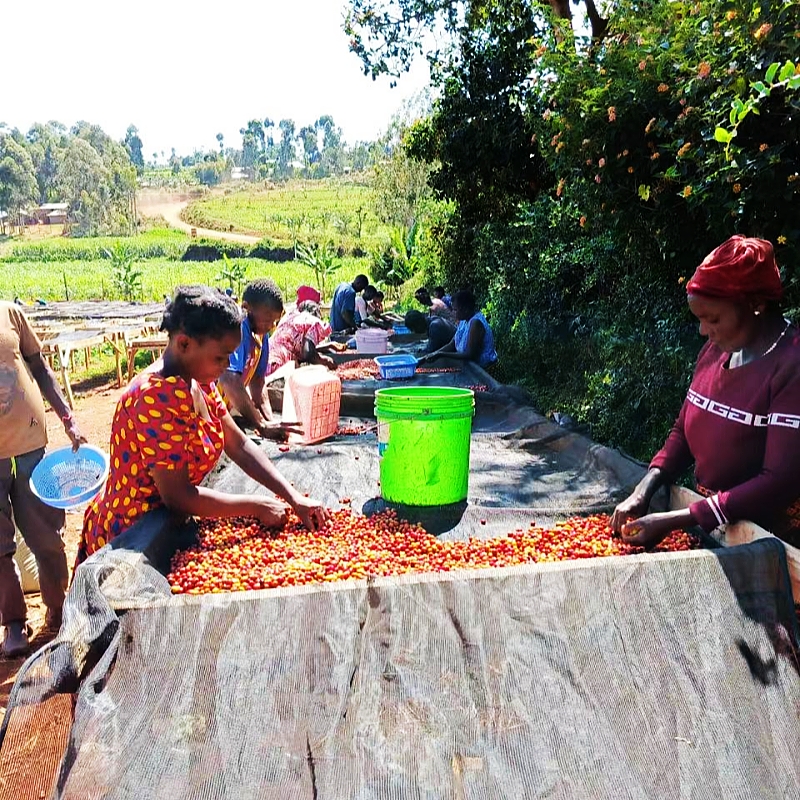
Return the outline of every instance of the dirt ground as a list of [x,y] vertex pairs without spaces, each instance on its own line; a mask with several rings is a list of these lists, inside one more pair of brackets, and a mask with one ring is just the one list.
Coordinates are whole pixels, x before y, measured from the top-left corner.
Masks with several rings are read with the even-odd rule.
[[139,213],[145,217],[161,217],[172,227],[189,233],[194,229],[198,237],[224,240],[248,244],[256,244],[260,241],[260,237],[256,235],[213,230],[190,225],[181,218],[181,212],[193,198],[187,194],[180,194],[160,192],[141,192],[138,196],[137,201]]
[[[112,417],[121,390],[113,384],[82,386],[76,383],[76,407],[74,412],[83,433],[91,443],[108,450]],[[30,594],[25,597],[28,609],[28,621],[34,631],[31,640],[32,652],[54,637],[55,632],[46,630],[43,625],[45,609],[38,594]],[[8,697],[18,671],[25,659],[5,659],[0,656],[0,722],[5,711]],[[71,569],[76,555],[82,522],[83,512],[67,513],[64,535],[68,563]],[[50,447],[55,448],[69,443],[60,421],[52,411],[48,409],[47,418]]]

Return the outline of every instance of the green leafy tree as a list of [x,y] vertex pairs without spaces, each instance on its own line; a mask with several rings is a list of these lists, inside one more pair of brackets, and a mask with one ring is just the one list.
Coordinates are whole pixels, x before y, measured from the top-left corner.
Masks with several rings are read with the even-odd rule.
[[182,166],[182,159],[178,156],[174,147],[171,148],[171,152],[169,160],[169,164],[172,174],[176,176],[180,174]]
[[[560,42],[573,47],[572,25],[573,17],[569,0],[550,0],[540,3],[533,3],[523,0],[510,4],[504,0],[350,0],[345,22],[345,32],[350,38],[350,48],[362,61],[364,73],[374,79],[382,75],[397,77],[409,69],[415,58],[423,56],[435,70],[454,53],[458,52],[458,40],[465,35],[471,36],[483,30],[489,21],[500,23],[504,20],[512,27],[517,16],[533,13],[553,21]],[[594,40],[602,40],[608,28],[608,20],[601,15],[594,0],[583,0]],[[641,4],[646,9],[653,3]]]
[[271,132],[275,126],[273,120],[268,117],[263,120],[263,127],[265,139],[265,147],[269,156],[272,157],[272,151],[274,147],[274,138]]
[[293,168],[292,163],[295,159],[295,124],[293,120],[288,119],[284,119],[280,121],[278,126],[281,132],[281,139],[279,144],[275,168],[275,176],[280,179],[286,179],[291,177],[293,173]]
[[200,157],[193,169],[194,174],[200,184],[206,186],[215,186],[221,181],[227,170],[227,162],[223,157],[215,153],[209,153]]
[[28,149],[34,164],[39,192],[39,202],[43,203],[59,201],[56,184],[58,168],[68,142],[68,137],[66,129],[61,123],[50,122],[46,124],[35,123],[26,135]]
[[69,205],[75,232],[85,235],[98,235],[112,223],[108,210],[111,198],[109,189],[110,175],[99,153],[84,139],[75,136],[68,144],[58,170],[57,183],[61,195]]
[[144,159],[142,151],[142,141],[138,134],[138,130],[135,125],[130,125],[127,130],[123,143],[128,153],[131,162],[139,175],[144,171]]
[[305,126],[299,130],[298,136],[303,148],[304,163],[306,172],[310,174],[311,169],[320,159],[320,155],[318,147],[318,140],[317,131],[314,126]]
[[23,207],[31,202],[35,202],[37,197],[37,186],[32,159],[22,143],[9,134],[0,134],[0,209],[18,217]]
[[265,154],[265,145],[266,141],[264,124],[259,119],[251,119],[245,128],[239,129],[242,136],[242,166],[249,169],[255,173]]
[[316,125],[317,130],[321,131],[323,136],[322,148],[320,160],[320,176],[341,175],[344,169],[344,159],[345,155],[341,129],[336,126],[331,115],[323,115],[317,120]]
[[723,15],[715,3],[695,3],[683,14],[671,6],[654,6],[644,20],[632,3],[621,3],[602,51],[589,62],[572,53],[559,52],[556,41],[547,41],[539,70],[558,74],[544,118],[547,156],[565,194],[580,196],[588,230],[611,229],[624,241],[648,242],[655,260],[669,265],[672,280],[689,273],[702,255],[733,232],[745,232],[775,241],[791,285],[800,266],[800,237],[793,208],[797,200],[800,159],[800,82],[798,78],[800,6],[767,1],[754,4],[728,2]]
[[422,159],[411,157],[405,138],[401,138],[395,145],[388,159],[376,166],[372,184],[374,199],[374,211],[380,220],[390,225],[411,228],[419,217],[423,206],[433,195],[429,180],[432,170],[431,165]]
[[405,139],[408,154],[436,165],[430,181],[439,196],[456,201],[459,214],[467,227],[479,222],[513,216],[520,201],[534,199],[552,180],[538,144],[536,114],[532,112],[539,104],[531,79],[538,38],[549,28],[538,6],[511,0],[494,3],[495,13],[488,15],[482,28],[466,29],[459,36],[457,53],[446,63],[446,78],[442,75],[442,93],[429,119],[412,126]]
[[131,198],[135,189],[136,172],[124,147],[103,132],[100,127],[79,122],[73,129],[71,137],[58,166],[56,182],[57,190],[63,201],[69,203],[73,232],[82,235],[96,235],[100,233],[117,233],[130,231],[133,225]]

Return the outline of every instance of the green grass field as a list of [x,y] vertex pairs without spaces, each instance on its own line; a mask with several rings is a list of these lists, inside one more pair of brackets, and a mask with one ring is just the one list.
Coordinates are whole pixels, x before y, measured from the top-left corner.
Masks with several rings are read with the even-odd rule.
[[388,237],[388,230],[374,214],[370,187],[362,184],[331,179],[323,181],[294,182],[274,188],[255,190],[250,187],[235,190],[191,203],[184,212],[184,219],[197,226],[219,230],[232,230],[261,236],[283,246],[292,245],[296,237],[303,241],[333,241],[351,250],[358,246],[367,252]]
[[[101,299],[120,299],[120,293],[114,288],[109,260],[93,260],[56,263],[26,262],[0,262],[0,299],[11,300],[18,296],[25,301],[40,299],[55,301],[72,300]],[[228,284],[219,278],[224,262],[184,262],[159,259],[150,259],[136,264],[142,272],[142,300],[157,300],[172,292],[176,285],[191,283],[202,283],[224,287]],[[260,277],[272,277],[283,291],[287,301],[293,300],[296,287],[304,283],[314,283],[314,272],[308,268],[293,262],[281,264],[255,259],[236,260],[245,266],[248,280]],[[349,269],[343,267],[335,278],[348,279],[354,266]]]
[[59,236],[44,239],[30,240],[9,239],[0,246],[0,263],[17,261],[49,263],[67,261],[89,261],[103,259],[103,249],[112,249],[118,243],[122,243],[136,259],[180,259],[191,241],[188,235],[181,231],[164,228],[157,228],[129,237],[113,237],[71,238]]
[[[11,300],[18,296],[27,302],[39,299],[54,301],[73,300],[104,299],[121,299],[121,294],[114,287],[110,262],[106,260],[56,262],[4,262],[0,259],[0,299]],[[185,262],[160,259],[150,259],[137,262],[137,267],[142,273],[142,301],[158,300],[172,293],[174,287],[181,284],[202,283],[226,288],[227,282],[219,278],[225,262]],[[297,286],[304,284],[317,285],[313,270],[296,262],[277,263],[258,259],[247,258],[233,260],[246,268],[246,280],[269,276],[278,284],[287,302],[293,302]],[[344,280],[350,280],[360,272],[368,272],[368,260],[349,257],[341,259],[341,267],[328,281],[328,299],[335,285]]]

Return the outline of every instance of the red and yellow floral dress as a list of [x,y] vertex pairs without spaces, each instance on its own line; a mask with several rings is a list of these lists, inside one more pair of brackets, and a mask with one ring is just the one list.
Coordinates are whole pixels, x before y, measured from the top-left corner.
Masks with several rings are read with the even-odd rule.
[[86,510],[78,556],[79,563],[129,528],[143,513],[162,505],[152,474],[154,468],[179,469],[186,467],[191,485],[198,485],[216,464],[223,450],[224,442],[222,420],[227,410],[215,386],[203,387],[193,383],[194,389],[181,378],[175,376],[165,377],[152,372],[133,382],[121,397],[116,409],[111,431],[109,475],[105,487]]

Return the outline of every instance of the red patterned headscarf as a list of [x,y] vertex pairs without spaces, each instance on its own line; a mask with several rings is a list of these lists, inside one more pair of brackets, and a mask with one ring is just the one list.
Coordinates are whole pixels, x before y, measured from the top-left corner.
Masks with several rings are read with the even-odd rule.
[[321,300],[321,295],[317,290],[309,286],[304,285],[297,288],[297,305],[305,301],[311,301],[319,304]]
[[726,299],[734,299],[756,296],[768,301],[779,301],[783,293],[780,275],[775,259],[772,243],[765,240],[735,235],[711,252],[704,260],[686,285],[688,293]]

